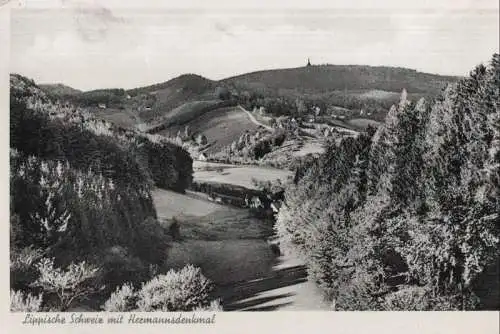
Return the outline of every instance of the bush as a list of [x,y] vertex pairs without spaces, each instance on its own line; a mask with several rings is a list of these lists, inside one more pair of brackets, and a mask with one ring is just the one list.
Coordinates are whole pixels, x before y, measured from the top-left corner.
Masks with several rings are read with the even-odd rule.
[[41,311],[42,299],[42,295],[34,296],[28,293],[28,294],[21,291],[17,291],[11,290],[10,295],[10,310],[13,312],[37,312]]
[[167,253],[169,246],[169,242],[171,239],[167,234],[164,228],[160,225],[156,219],[149,217],[136,227],[134,249],[138,257],[149,263],[153,263],[161,266],[167,258]]
[[202,274],[200,269],[189,265],[179,271],[171,270],[166,275],[159,275],[142,285],[140,289],[136,291],[130,284],[126,284],[116,290],[104,304],[103,310],[113,312],[136,311],[144,312],[161,311],[167,312],[176,311],[221,311],[222,307],[219,300],[209,301],[210,293],[213,287],[212,283],[206,278]]
[[134,290],[133,286],[129,284],[124,284],[121,288],[117,288],[115,292],[112,293],[110,297],[105,303],[102,309],[107,312],[129,312],[134,310],[136,306],[137,299],[137,295]]
[[209,305],[204,307],[198,307],[193,310],[195,312],[219,312],[223,311],[223,308],[220,302],[220,300],[212,300]]
[[[133,255],[123,247],[116,245],[107,249],[101,254],[101,258],[96,260],[102,269],[99,279],[102,284],[106,284],[106,288],[102,293],[107,294],[113,291],[125,282],[128,282],[135,286],[140,283],[151,278],[149,267],[147,262],[138,257]],[[165,258],[166,257],[165,253],[158,252]]]
[[38,272],[35,266],[35,264],[43,255],[41,250],[33,247],[26,247],[19,250],[15,248],[11,249],[10,256],[10,276],[11,288],[18,289],[27,290],[32,282],[35,281],[38,276]]
[[200,269],[189,265],[179,271],[171,270],[165,275],[159,275],[143,285],[142,289],[138,293],[139,300],[137,304],[139,311],[187,311],[192,310],[197,307],[209,306],[209,294],[212,288],[211,282],[203,276]]
[[61,311],[65,311],[75,302],[95,292],[96,288],[91,285],[91,280],[96,278],[99,269],[84,262],[76,264],[72,263],[64,270],[60,268],[54,268],[54,259],[43,258],[36,266],[40,272],[40,276],[33,284],[33,286],[38,286],[42,288],[45,293],[57,295],[58,301],[56,308]]

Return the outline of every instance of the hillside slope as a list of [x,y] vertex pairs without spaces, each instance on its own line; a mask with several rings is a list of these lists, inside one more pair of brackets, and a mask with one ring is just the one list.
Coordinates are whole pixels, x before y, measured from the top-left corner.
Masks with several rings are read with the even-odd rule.
[[129,90],[127,92],[132,98],[132,104],[136,104],[141,118],[146,122],[152,122],[157,118],[163,116],[172,110],[186,103],[203,100],[212,100],[216,98],[215,91],[217,83],[213,81],[197,75],[191,74],[185,74],[170,80],[166,82],[140,88]]

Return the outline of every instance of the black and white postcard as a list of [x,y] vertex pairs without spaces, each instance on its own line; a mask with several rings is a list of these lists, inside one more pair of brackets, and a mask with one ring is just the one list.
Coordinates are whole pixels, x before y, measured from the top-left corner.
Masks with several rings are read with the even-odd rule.
[[[358,327],[365,315],[386,317],[363,331],[396,331],[392,321],[414,314],[423,333],[434,328],[424,321],[448,314],[456,317],[443,331],[496,333],[499,305],[500,193],[500,73],[498,1],[259,1],[255,2],[205,1],[25,1],[3,1],[1,32],[6,35],[5,106],[5,183],[5,249],[9,256],[9,275],[5,274],[10,313],[18,331],[90,329],[99,327],[167,331],[212,329],[237,315],[236,332],[265,327],[270,311],[287,326],[272,331],[343,330],[327,320],[355,316]],[[299,320],[318,314],[317,330]],[[464,322],[472,313],[478,317],[474,324]],[[397,331],[419,329],[409,324]],[[484,311],[452,313],[443,311]]]

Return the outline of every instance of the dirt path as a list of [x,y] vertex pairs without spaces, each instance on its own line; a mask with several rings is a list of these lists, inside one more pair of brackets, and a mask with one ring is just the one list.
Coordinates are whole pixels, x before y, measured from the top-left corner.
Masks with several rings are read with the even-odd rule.
[[273,128],[262,123],[257,120],[249,111],[245,109],[241,106],[237,106],[248,115],[251,121],[255,124],[259,126],[261,126],[270,131],[274,131],[274,129]]

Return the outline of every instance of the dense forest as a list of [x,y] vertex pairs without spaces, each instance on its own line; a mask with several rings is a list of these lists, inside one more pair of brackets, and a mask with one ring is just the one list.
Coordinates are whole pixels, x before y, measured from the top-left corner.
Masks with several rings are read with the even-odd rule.
[[[85,110],[58,101],[44,93],[33,81],[19,75],[11,75],[10,144],[10,183],[11,307],[13,311],[67,310],[90,298],[94,308],[104,307],[108,311],[139,309],[144,311],[159,310],[181,310],[209,306],[208,294],[211,284],[197,268],[187,267],[178,272],[171,271],[166,274],[163,267],[171,238],[157,220],[151,193],[153,186],[182,192],[192,183],[192,158],[185,150],[171,142],[158,140],[153,137],[117,128],[109,123],[94,119]],[[163,301],[151,300],[150,291],[154,291],[159,283],[167,286]],[[140,283],[149,280],[142,288],[138,289]],[[102,306],[111,293],[111,298]]]
[[488,66],[478,65],[468,77],[450,85],[435,99],[410,101],[404,91],[399,103],[391,108],[383,125],[376,130],[370,129],[356,138],[347,138],[338,144],[329,146],[325,154],[303,166],[297,173],[296,182],[285,190],[285,203],[278,215],[276,229],[288,248],[300,252],[306,261],[309,273],[319,285],[337,310],[451,310],[498,309],[499,289],[500,164],[500,56],[496,53]]

